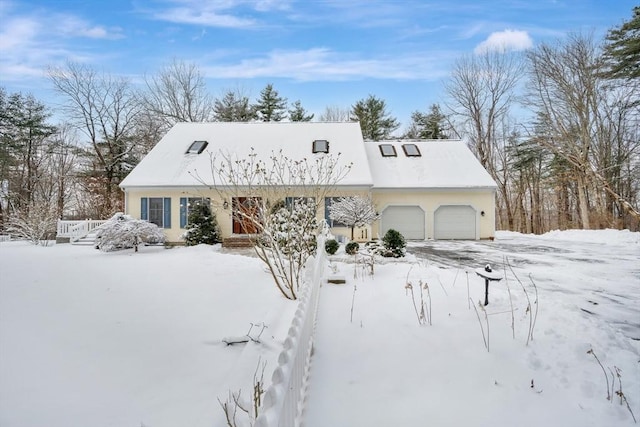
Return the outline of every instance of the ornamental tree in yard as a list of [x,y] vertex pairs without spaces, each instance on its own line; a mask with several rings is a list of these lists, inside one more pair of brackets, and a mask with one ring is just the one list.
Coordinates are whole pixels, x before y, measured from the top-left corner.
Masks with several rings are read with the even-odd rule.
[[195,175],[198,180],[219,192],[220,198],[233,200],[232,218],[253,231],[248,236],[252,239],[257,256],[265,263],[279,291],[288,299],[297,300],[298,291],[303,279],[304,265],[308,258],[316,249],[315,237],[320,230],[316,215],[327,196],[334,190],[337,183],[350,171],[351,164],[343,165],[339,162],[339,157],[330,154],[299,160],[289,158],[281,151],[273,152],[268,157],[260,158],[253,148],[248,155],[219,153],[211,158],[211,179]]
[[359,196],[353,196],[349,197],[341,197],[336,201],[331,203],[329,207],[329,215],[332,220],[346,225],[351,228],[351,239],[354,240],[354,231],[355,227],[360,227],[371,224],[379,216],[370,198]]
[[96,247],[103,251],[108,252],[132,248],[138,253],[138,246],[142,243],[152,244],[159,243],[163,243],[165,239],[164,233],[155,224],[142,220],[138,220],[128,215],[121,213],[117,213],[104,224],[96,229]]

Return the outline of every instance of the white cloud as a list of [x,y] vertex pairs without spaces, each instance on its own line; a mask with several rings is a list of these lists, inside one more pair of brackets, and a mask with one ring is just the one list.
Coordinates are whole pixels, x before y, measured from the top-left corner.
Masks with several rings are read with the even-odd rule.
[[160,20],[175,23],[201,25],[212,27],[243,28],[253,26],[256,22],[252,19],[239,18],[232,15],[220,13],[214,9],[206,6],[201,9],[180,7],[167,9],[168,10],[153,13],[154,18]]
[[[367,78],[402,80],[435,80],[446,75],[447,71],[442,64],[447,63],[442,57],[428,56],[416,54],[370,58],[362,58],[347,54],[335,52],[326,48],[314,48],[306,50],[275,50],[264,56],[241,60],[237,64],[205,66],[201,68],[209,78],[243,78],[247,79],[263,77],[276,78],[288,78],[300,81],[338,81],[357,80]],[[443,52],[443,56],[449,55]]]
[[[123,37],[121,29],[117,28],[106,28],[102,26],[93,24],[72,14],[49,13],[43,10],[37,10],[19,13],[11,9],[6,8],[2,10],[2,24],[0,28],[0,75],[4,81],[26,84],[28,78],[42,77],[47,66],[67,60],[88,60],[96,55],[86,43],[86,39],[108,40],[119,39]],[[83,40],[81,45],[75,44],[79,40]]]
[[505,29],[507,30],[492,33],[486,40],[482,42],[474,49],[474,53],[478,54],[490,51],[506,52],[509,51],[518,51],[525,50],[533,46],[533,41],[526,31],[515,30]]

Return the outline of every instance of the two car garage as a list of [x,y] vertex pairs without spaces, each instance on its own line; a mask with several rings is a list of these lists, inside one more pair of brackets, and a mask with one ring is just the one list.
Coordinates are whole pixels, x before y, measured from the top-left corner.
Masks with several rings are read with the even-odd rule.
[[[477,218],[476,210],[468,205],[440,205],[433,214],[433,238],[442,240],[455,239],[462,239],[475,240],[477,236],[476,226]],[[382,211],[380,222],[381,235],[385,234],[390,228],[399,231],[407,240],[423,240],[427,238],[425,212],[420,206],[408,206],[389,206]]]

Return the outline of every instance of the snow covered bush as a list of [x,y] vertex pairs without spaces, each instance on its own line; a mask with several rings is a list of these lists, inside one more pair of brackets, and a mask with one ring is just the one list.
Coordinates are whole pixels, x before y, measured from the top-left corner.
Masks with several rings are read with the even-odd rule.
[[301,199],[289,206],[282,204],[270,215],[269,223],[272,225],[273,239],[280,249],[285,255],[298,254],[305,259],[314,253],[317,245],[316,240],[316,235],[318,228],[318,222],[316,217],[314,203]]
[[36,245],[41,245],[46,246],[49,240],[54,238],[58,219],[55,208],[56,207],[45,204],[34,204],[26,212],[18,212],[12,215],[9,220],[6,229],[8,233],[27,240]]
[[186,229],[184,235],[185,245],[190,246],[201,244],[208,244],[210,245],[221,242],[220,233],[215,214],[211,210],[209,203],[197,203],[190,207]]
[[334,239],[330,239],[326,241],[325,246],[325,251],[330,255],[334,255],[337,251],[339,248],[339,243]]
[[383,243],[385,250],[382,255],[386,257],[393,257],[397,258],[402,257],[405,255],[406,242],[404,238],[401,233],[393,229],[389,229],[383,238]]
[[357,242],[353,241],[352,241],[348,243],[345,248],[345,252],[350,255],[354,255],[358,252],[359,248],[359,244]]
[[142,220],[138,220],[128,215],[121,213],[117,213],[105,223],[96,229],[96,248],[106,252],[114,251],[132,248],[137,252],[138,246],[142,243],[150,244],[163,243],[165,239],[164,233],[155,224]]

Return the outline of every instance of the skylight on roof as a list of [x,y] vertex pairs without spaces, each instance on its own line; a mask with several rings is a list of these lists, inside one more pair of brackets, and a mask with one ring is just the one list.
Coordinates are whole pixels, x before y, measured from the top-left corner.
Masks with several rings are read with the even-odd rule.
[[390,144],[379,144],[379,148],[381,153],[383,157],[397,157],[397,155],[396,150],[394,146]]
[[329,151],[329,142],[326,140],[315,140],[313,141],[312,152],[315,153],[328,153]]
[[420,157],[421,153],[419,149],[416,144],[403,144],[402,147],[404,152],[407,157]]
[[194,141],[190,146],[187,151],[186,153],[189,154],[198,154],[202,153],[208,144],[208,142],[206,141]]

